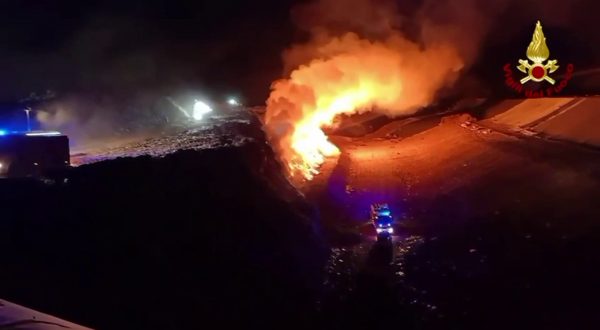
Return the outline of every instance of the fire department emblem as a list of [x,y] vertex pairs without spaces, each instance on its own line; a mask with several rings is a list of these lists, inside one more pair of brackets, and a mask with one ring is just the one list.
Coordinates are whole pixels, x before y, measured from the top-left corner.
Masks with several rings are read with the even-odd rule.
[[556,71],[559,67],[557,64],[557,60],[548,60],[550,53],[546,43],[546,39],[544,35],[540,21],[537,21],[532,40],[527,49],[526,53],[528,60],[519,59],[519,64],[516,69],[528,75],[520,80],[521,84],[523,84],[531,80],[537,82],[546,81],[553,85],[555,84],[555,80],[548,75],[548,74]]

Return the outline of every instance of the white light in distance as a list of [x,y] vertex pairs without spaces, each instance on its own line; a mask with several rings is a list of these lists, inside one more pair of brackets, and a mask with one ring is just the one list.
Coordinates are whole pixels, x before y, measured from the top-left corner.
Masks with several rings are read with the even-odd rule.
[[192,117],[196,120],[202,120],[202,119],[204,115],[213,111],[213,109],[205,103],[201,101],[195,101],[195,104],[194,104]]

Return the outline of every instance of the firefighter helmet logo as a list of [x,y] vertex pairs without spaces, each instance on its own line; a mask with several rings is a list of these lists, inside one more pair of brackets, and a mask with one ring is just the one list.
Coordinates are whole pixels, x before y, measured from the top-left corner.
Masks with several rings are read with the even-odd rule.
[[547,46],[540,21],[537,21],[532,40],[527,49],[526,56],[532,63],[527,60],[519,59],[519,65],[517,67],[518,71],[529,74],[520,80],[522,85],[530,80],[537,82],[546,81],[553,85],[555,84],[555,80],[548,75],[548,74],[556,71],[559,67],[557,64],[557,60],[547,60],[550,56],[550,52]]

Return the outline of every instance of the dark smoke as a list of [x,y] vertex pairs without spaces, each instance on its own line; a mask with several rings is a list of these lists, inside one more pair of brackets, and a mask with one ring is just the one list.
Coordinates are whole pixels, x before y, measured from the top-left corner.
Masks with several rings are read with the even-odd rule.
[[[535,22],[541,19],[549,26],[557,46],[550,52],[569,62],[559,42],[565,39],[562,30],[570,29],[579,13],[555,1],[539,1],[493,0],[484,2],[472,0],[426,0],[411,6],[392,0],[315,0],[296,6],[292,11],[292,17],[305,40],[294,44],[283,52],[284,70],[283,77],[272,84],[265,117],[265,126],[271,142],[292,174],[299,172],[309,179],[325,158],[336,155],[335,149],[320,129],[331,126],[339,116],[373,111],[392,116],[406,116],[440,101],[444,103],[466,97],[496,96],[495,85],[503,81],[502,67],[508,62],[514,62],[523,57]],[[575,7],[586,1],[576,0],[570,4]]]
[[458,48],[467,64],[476,64],[482,61],[480,57],[484,47],[491,45],[500,45],[505,47],[512,41],[514,49],[524,48],[528,45],[515,44],[515,40],[530,38],[530,34],[537,19],[541,20],[546,28],[559,31],[567,31],[573,35],[585,35],[590,40],[600,40],[600,36],[590,33],[590,25],[597,27],[596,13],[600,6],[597,2],[590,0],[563,1],[559,0],[492,0],[488,1],[472,0],[428,0],[413,2],[386,0],[316,0],[294,7],[292,11],[293,20],[299,30],[306,32],[309,37],[309,42],[300,42],[284,51],[285,74],[319,55],[312,52],[311,44],[323,44],[327,38],[339,36],[351,31],[366,39],[378,41],[389,35],[390,31],[401,31],[406,37],[424,45],[440,42],[450,42]]
[[[233,1],[220,2],[201,0],[143,1],[25,1],[8,0],[0,2],[0,73],[0,104],[13,104],[34,92],[40,95],[51,89],[56,96],[49,105],[42,101],[41,109],[50,112],[41,116],[66,118],[51,109],[78,107],[70,110],[74,119],[71,126],[99,121],[99,125],[82,128],[88,135],[111,134],[114,126],[126,131],[139,124],[121,123],[122,118],[135,118],[139,112],[152,114],[159,107],[164,112],[177,111],[164,104],[164,98],[186,90],[196,90],[220,96],[232,92],[244,93],[249,104],[259,104],[267,98],[269,84],[280,75],[279,54],[294,38],[293,23],[298,27],[297,43],[284,55],[286,74],[313,56],[312,49],[301,45],[318,43],[349,31],[370,40],[384,39],[390,29],[400,31],[409,39],[421,44],[439,40],[451,40],[458,46],[466,62],[465,71],[485,85],[497,78],[503,64],[523,55],[536,19],[543,21],[551,53],[583,70],[594,67],[600,57],[597,15],[600,5],[593,0],[543,1],[492,0],[488,1],[466,0],[377,1],[355,0],[310,2],[295,6],[289,19],[293,0]],[[152,121],[160,121],[164,114],[158,112]],[[109,130],[101,133],[99,128],[109,126]]]
[[[0,2],[0,40],[2,45],[0,49],[0,104],[10,104],[14,108],[32,107],[47,129],[59,128],[73,135],[76,142],[82,138],[119,135],[147,125],[155,126],[167,118],[181,114],[165,98],[198,92],[220,101],[232,95],[243,97],[247,104],[262,103],[267,96],[269,82],[279,74],[278,53],[288,40],[291,29],[286,28],[290,0],[270,0],[259,3],[173,0],[129,1],[18,1],[9,0]],[[56,95],[53,99],[27,101],[26,105],[18,102],[33,94],[42,94],[49,89]]]

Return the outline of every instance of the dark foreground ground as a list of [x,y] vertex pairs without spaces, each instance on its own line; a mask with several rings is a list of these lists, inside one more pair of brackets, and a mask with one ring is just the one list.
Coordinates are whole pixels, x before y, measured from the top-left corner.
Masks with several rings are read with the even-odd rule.
[[179,151],[162,158],[143,157],[118,159],[75,168],[66,173],[67,182],[3,181],[0,185],[0,207],[2,214],[0,224],[0,297],[87,326],[100,329],[203,329],[217,325],[221,328],[248,328],[271,327],[284,321],[304,328],[318,295],[327,251],[321,238],[314,210],[287,183],[255,123],[238,123],[226,127],[252,139],[242,145],[206,150]]
[[[336,137],[343,151],[341,159],[323,166],[323,174],[304,187],[305,199],[286,181],[254,118],[246,118],[143,142],[131,153],[124,149],[110,151],[115,156],[138,155],[140,147],[162,157],[143,156],[109,160],[72,169],[55,182],[9,181],[0,182],[0,261],[0,297],[98,329],[191,329],[218,328],[342,329],[596,329],[598,324],[597,305],[600,252],[600,165],[600,156],[593,151],[462,128],[460,118],[429,122],[406,134],[388,134],[395,130],[384,127],[387,137],[374,134],[360,139]],[[375,243],[365,223],[370,202],[388,201],[399,218],[398,235],[391,243]],[[194,149],[171,152],[179,146]]]

